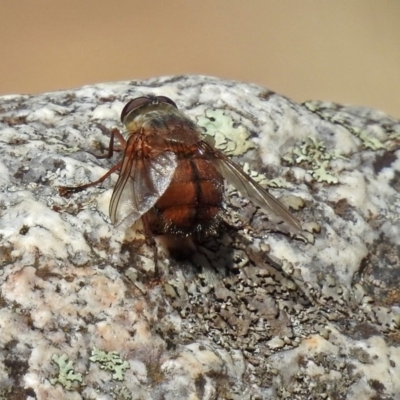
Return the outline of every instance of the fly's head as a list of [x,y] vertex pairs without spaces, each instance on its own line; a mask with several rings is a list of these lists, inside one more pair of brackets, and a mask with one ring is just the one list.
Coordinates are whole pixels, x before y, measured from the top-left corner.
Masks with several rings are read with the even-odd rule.
[[121,121],[125,126],[129,132],[136,132],[141,129],[161,129],[165,125],[165,121],[171,118],[171,116],[178,117],[183,117],[183,114],[178,110],[176,105],[172,100],[165,96],[157,96],[149,95],[147,96],[143,96],[133,99],[126,104],[121,113]]

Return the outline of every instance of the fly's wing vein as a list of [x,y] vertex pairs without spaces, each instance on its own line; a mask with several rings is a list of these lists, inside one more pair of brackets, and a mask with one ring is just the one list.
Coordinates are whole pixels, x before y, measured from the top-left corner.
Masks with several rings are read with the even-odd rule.
[[265,189],[263,188],[225,155],[223,153],[212,147],[206,142],[202,141],[199,146],[201,150],[208,159],[212,161],[218,172],[242,194],[249,198],[252,202],[268,214],[272,214],[281,219],[281,222],[286,222],[291,228],[294,234],[300,234],[302,230],[300,223],[286,208]]
[[118,226],[122,229],[126,229],[130,226],[153,206],[168,187],[172,179],[177,164],[176,155],[170,151],[164,151],[152,156],[143,157],[138,149],[142,142],[137,140],[137,145],[130,148],[134,151],[125,152],[120,174],[112,195],[109,212],[112,223]]

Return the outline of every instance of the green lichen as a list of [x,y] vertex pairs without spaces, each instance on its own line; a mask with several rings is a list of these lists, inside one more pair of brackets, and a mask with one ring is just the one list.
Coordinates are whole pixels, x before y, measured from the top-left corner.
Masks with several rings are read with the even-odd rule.
[[68,360],[68,356],[65,354],[59,356],[55,353],[51,359],[58,365],[59,371],[57,378],[50,379],[50,384],[55,385],[58,383],[64,387],[65,389],[70,390],[73,388],[73,382],[78,382],[82,385],[82,374],[74,372],[73,362]]
[[117,400],[131,400],[133,399],[131,391],[125,386],[116,386],[113,391],[113,398]]
[[105,352],[96,348],[95,347],[92,351],[91,357],[89,359],[90,361],[95,362],[99,364],[101,369],[106,370],[113,372],[112,378],[121,381],[125,378],[124,377],[125,370],[129,369],[129,364],[127,361],[123,361],[120,357],[117,352]]
[[310,111],[316,113],[318,113],[319,109],[318,105],[316,104],[312,101],[306,101],[302,103],[303,106]]
[[329,162],[325,162],[321,163],[317,168],[312,171],[312,174],[313,178],[319,182],[326,182],[332,184],[338,183],[338,179],[327,171],[327,169]]
[[276,178],[269,180],[266,175],[263,174],[250,169],[250,166],[248,162],[241,164],[244,172],[247,174],[258,183],[262,186],[264,187],[279,188],[287,188],[288,186],[287,182],[284,179],[280,178]]
[[361,129],[349,126],[345,126],[350,132],[359,138],[362,142],[364,147],[368,149],[374,150],[385,149],[385,145],[375,137],[371,137],[366,131]]
[[245,127],[240,124],[240,116],[234,112],[218,109],[207,109],[205,115],[206,116],[197,117],[197,123],[206,130],[206,134],[212,136],[215,142],[215,146],[226,154],[232,156],[242,155],[250,149],[255,148],[254,143],[249,138],[249,133]]
[[323,142],[311,137],[309,137],[301,142],[301,144],[297,147],[293,148],[291,152],[286,154],[283,158],[285,161],[292,165],[301,165],[309,172],[316,181],[321,182],[326,182],[332,184],[337,183],[338,179],[329,171],[330,161],[340,158],[347,159],[337,153],[328,153],[326,147]]
[[370,135],[366,130],[355,127],[350,124],[339,112],[333,116],[327,112],[324,112],[324,107],[320,105],[315,102],[304,102],[303,104],[308,110],[317,115],[322,119],[330,122],[334,124],[339,125],[346,129],[352,134],[360,139],[364,148],[369,149],[374,151],[386,148],[385,144],[378,139]]

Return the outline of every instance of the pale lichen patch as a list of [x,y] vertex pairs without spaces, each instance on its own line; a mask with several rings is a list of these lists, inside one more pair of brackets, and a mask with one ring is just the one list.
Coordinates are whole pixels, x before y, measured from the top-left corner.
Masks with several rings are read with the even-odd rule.
[[58,376],[49,380],[52,385],[61,384],[66,390],[72,390],[74,387],[73,383],[78,381],[81,385],[83,381],[81,373],[77,373],[74,369],[73,362],[69,360],[67,354],[60,355],[54,354],[52,360],[57,364],[59,369]]
[[331,161],[339,158],[346,159],[345,157],[339,154],[336,151],[332,153],[328,152],[324,143],[316,138],[310,137],[301,142],[299,145],[283,156],[283,159],[291,165],[301,165],[306,169],[317,182],[338,183],[338,178],[333,175],[329,170]]
[[222,151],[226,154],[232,156],[238,156],[244,154],[249,150],[255,148],[254,144],[250,139],[249,131],[240,123],[240,116],[234,112],[218,109],[213,110],[209,109],[205,112],[205,116],[197,117],[197,123],[206,130],[206,134],[212,136],[215,141],[215,147]]
[[100,369],[107,370],[113,372],[112,378],[121,381],[125,378],[125,371],[131,367],[128,362],[122,360],[117,352],[106,352],[95,348],[92,350],[92,354],[89,360],[97,363],[100,365]]
[[372,134],[361,128],[353,125],[346,119],[349,119],[339,113],[332,115],[330,109],[325,109],[324,103],[312,101],[302,103],[306,108],[317,115],[322,119],[343,127],[349,131],[352,134],[360,139],[364,148],[369,149],[374,151],[387,148],[384,142],[383,144],[377,137],[372,136]]

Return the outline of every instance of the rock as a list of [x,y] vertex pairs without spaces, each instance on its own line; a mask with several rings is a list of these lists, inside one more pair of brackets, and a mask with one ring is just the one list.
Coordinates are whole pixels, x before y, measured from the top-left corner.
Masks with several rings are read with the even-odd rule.
[[[315,101],[299,104],[259,86],[199,76],[182,76],[88,86],[73,90],[36,95],[6,96],[0,97],[0,391],[2,398],[75,399],[164,399],[343,398],[397,398],[400,388],[400,350],[400,240],[400,121],[374,110]],[[226,186],[226,232],[205,242],[194,262],[174,260],[159,249],[160,279],[154,279],[154,260],[138,226],[122,232],[110,224],[107,207],[117,178],[116,173],[101,185],[66,198],[58,195],[58,186],[82,184],[99,178],[122,157],[118,153],[110,160],[98,160],[94,155],[105,151],[109,143],[108,130],[119,125],[119,113],[129,99],[149,93],[171,97],[185,113],[214,137],[216,145],[245,167],[249,174],[263,185],[271,185],[271,193],[294,208],[293,212],[314,238],[308,241],[291,238],[230,186]]]

